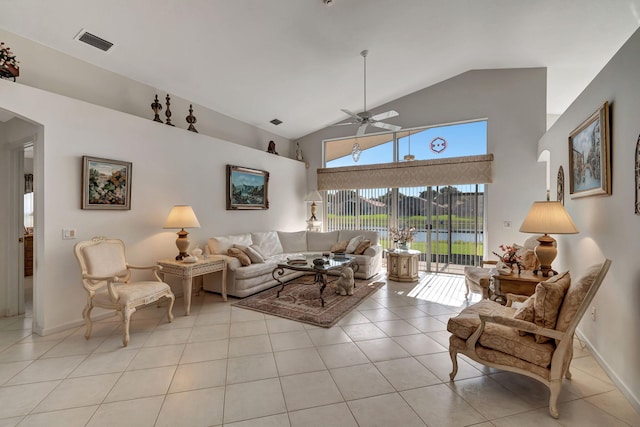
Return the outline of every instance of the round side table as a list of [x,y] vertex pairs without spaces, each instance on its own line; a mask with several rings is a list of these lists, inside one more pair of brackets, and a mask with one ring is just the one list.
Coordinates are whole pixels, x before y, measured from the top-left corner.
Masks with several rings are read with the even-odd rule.
[[387,252],[387,279],[400,282],[414,282],[418,281],[418,257],[421,252],[417,250],[391,250]]

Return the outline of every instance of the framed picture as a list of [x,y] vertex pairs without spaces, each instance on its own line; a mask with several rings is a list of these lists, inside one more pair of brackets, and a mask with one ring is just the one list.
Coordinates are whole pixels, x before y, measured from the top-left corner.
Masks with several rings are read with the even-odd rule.
[[86,156],[82,156],[82,161],[83,165],[82,172],[82,209],[105,210],[130,210],[131,206],[131,180],[132,162],[127,162]]
[[268,209],[269,205],[268,198],[268,192],[269,172],[237,166],[227,165],[227,210],[245,210]]
[[609,105],[606,101],[601,107],[569,135],[569,170],[570,196],[574,198],[596,195],[611,195],[610,144],[609,117]]

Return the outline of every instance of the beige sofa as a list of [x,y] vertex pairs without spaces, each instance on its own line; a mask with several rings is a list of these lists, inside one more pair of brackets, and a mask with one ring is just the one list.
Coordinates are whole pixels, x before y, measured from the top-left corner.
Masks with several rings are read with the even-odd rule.
[[[382,251],[379,232],[364,230],[340,230],[329,232],[316,232],[308,231],[288,232],[274,231],[245,233],[233,235],[213,237],[208,240],[208,251],[212,254],[225,256],[227,263],[227,294],[236,297],[245,297],[274,286],[278,283],[273,277],[272,273],[277,264],[285,261],[289,257],[318,255],[330,251],[332,247],[340,242],[350,241],[361,235],[363,240],[370,240],[370,245],[361,255],[354,255],[359,268],[354,277],[364,279],[371,278],[380,272],[382,261]],[[238,258],[227,255],[230,248],[238,248],[246,252],[258,252],[258,263],[255,259],[249,265],[243,266]],[[221,292],[221,278],[216,275],[208,275],[203,277],[203,286],[206,291]],[[302,275],[302,272],[286,270],[281,280],[286,281]]]

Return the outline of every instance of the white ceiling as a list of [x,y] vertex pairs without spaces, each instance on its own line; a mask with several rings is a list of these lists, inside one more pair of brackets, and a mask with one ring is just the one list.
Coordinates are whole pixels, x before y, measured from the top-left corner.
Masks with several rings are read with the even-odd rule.
[[[548,67],[548,114],[561,114],[640,25],[640,0],[334,0],[330,8],[320,0],[56,0],[1,0],[0,27],[101,67],[126,76],[292,140],[348,118],[340,109],[363,110],[363,64],[359,52],[368,48],[367,105],[369,109],[473,69],[535,67]],[[116,44],[107,54],[73,39],[82,28]],[[276,127],[268,122],[275,117],[284,122]]]

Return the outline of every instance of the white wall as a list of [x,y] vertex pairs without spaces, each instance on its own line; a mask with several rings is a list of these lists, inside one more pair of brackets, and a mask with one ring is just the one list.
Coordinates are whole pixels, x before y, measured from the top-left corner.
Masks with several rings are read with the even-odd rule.
[[[546,70],[542,68],[527,69],[489,70],[470,71],[372,110],[373,114],[393,109],[400,114],[388,122],[407,128],[456,122],[465,120],[488,119],[488,152],[494,154],[493,171],[493,183],[488,186],[485,204],[488,221],[485,239],[485,254],[498,249],[498,245],[524,241],[529,236],[519,233],[518,229],[533,200],[545,200],[545,165],[537,162],[537,142],[546,129]],[[354,134],[355,126],[327,127],[300,140],[301,147],[310,165],[308,176],[309,189],[315,189],[317,180],[316,169],[322,166],[322,140],[348,136]],[[512,229],[505,229],[502,225],[505,220],[512,221]]]
[[[85,299],[79,278],[79,269],[72,253],[75,240],[62,240],[62,228],[76,227],[78,240],[103,235],[122,238],[127,245],[128,257],[132,264],[150,264],[159,258],[175,257],[175,230],[161,229],[173,204],[192,204],[203,228],[190,230],[191,240],[202,247],[210,236],[257,230],[299,230],[305,227],[305,207],[302,201],[306,188],[306,171],[303,163],[218,139],[180,129],[26,86],[2,80],[0,84],[0,108],[43,125],[35,149],[36,223],[35,237],[36,259],[34,294],[37,301],[34,310],[43,314],[34,327],[44,335],[79,323]],[[132,209],[128,211],[103,211],[81,210],[81,158],[83,154],[132,162]],[[227,211],[225,202],[226,164],[233,164],[270,171],[269,196],[271,209],[256,211]]]
[[[0,29],[0,39],[16,53],[20,62],[20,74],[17,81],[23,84],[71,97],[152,120],[155,115],[150,107],[157,93],[163,108],[159,117],[165,121],[166,102],[165,97],[168,91],[171,98],[172,123],[183,129],[189,127],[185,119],[188,114],[190,101],[181,98],[170,92],[169,88],[156,88],[130,79],[82,61],[4,30]],[[198,120],[195,126],[199,133],[265,151],[270,140],[275,140],[279,154],[290,156],[290,141],[272,133],[198,105],[193,104],[194,114]],[[176,75],[176,80],[184,77]]]
[[[581,234],[569,236],[556,236],[559,243],[559,255],[554,265],[562,269],[570,269],[573,277],[577,277],[591,264],[599,262],[605,257],[614,260],[609,273],[593,303],[596,310],[596,320],[592,321],[590,316],[585,316],[579,329],[598,358],[640,411],[640,302],[640,264],[637,257],[640,252],[640,217],[634,214],[635,191],[635,153],[640,127],[638,116],[640,109],[640,81],[637,74],[640,69],[640,31],[637,31],[618,52],[585,90],[539,141],[539,150],[549,150],[551,154],[552,189],[555,187],[558,168],[561,164],[565,171],[565,206],[579,229]],[[606,100],[611,104],[612,195],[573,199],[569,195],[568,135],[581,123],[599,108]]]

